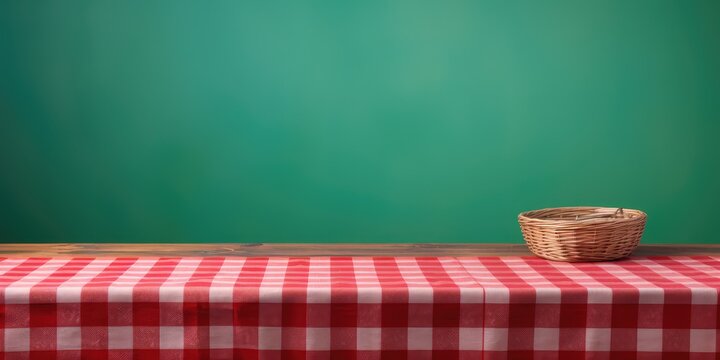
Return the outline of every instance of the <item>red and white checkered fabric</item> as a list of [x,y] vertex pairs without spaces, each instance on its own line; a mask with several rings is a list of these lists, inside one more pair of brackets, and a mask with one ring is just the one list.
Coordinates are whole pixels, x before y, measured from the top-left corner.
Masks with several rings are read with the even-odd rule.
[[157,359],[429,359],[616,359],[715,359],[718,353],[718,291],[720,287],[720,257],[643,257],[610,263],[555,263],[528,257],[396,257],[146,258],[0,259],[0,351],[5,359]]
[[485,291],[483,355],[487,359],[716,359],[720,353],[718,342],[718,292],[720,288],[720,257],[696,256],[692,257],[667,257],[633,258],[623,261],[599,263],[568,263],[552,262],[536,258],[462,258],[458,260]]

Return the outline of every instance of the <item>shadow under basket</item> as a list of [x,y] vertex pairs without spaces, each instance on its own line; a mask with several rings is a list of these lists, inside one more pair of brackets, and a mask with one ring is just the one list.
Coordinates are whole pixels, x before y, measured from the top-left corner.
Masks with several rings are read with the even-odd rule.
[[530,250],[539,257],[554,261],[577,262],[608,261],[622,258],[628,256],[638,245],[645,227],[647,216],[643,211],[618,208],[590,207],[562,207],[530,211],[519,214],[518,219],[523,236]]

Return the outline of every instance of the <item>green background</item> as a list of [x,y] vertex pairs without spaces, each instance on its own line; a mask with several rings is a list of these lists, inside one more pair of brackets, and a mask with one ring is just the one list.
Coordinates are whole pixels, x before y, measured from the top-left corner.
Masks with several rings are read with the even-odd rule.
[[0,240],[10,242],[521,242],[516,213],[535,208],[574,205],[620,206],[645,210],[650,215],[644,242],[716,243],[717,202],[720,198],[720,2],[716,1],[318,1],[216,1],[102,0],[32,1],[10,0],[0,4]]

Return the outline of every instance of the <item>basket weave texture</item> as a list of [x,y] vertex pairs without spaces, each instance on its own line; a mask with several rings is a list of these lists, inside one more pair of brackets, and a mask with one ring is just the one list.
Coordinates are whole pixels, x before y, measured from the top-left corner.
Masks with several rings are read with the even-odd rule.
[[530,211],[519,214],[518,219],[523,236],[529,248],[535,255],[550,260],[572,262],[607,261],[626,257],[637,247],[644,231],[647,216],[643,211],[618,208],[588,207],[562,207]]

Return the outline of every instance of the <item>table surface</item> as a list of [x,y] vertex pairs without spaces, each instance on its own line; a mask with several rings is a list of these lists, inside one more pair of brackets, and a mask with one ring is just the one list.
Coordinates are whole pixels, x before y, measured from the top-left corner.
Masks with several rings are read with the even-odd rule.
[[[488,360],[578,358],[609,359],[619,358],[712,360],[718,358],[718,292],[720,288],[720,256],[639,256],[615,262],[593,263],[557,263],[533,257],[502,256],[410,257],[398,252],[397,257],[256,256],[120,257],[78,256],[70,259],[51,257],[0,257],[0,306],[5,316],[0,321],[0,353],[7,352],[10,358],[194,358],[278,359],[287,357],[307,359],[361,358],[368,359],[483,359]],[[379,250],[367,245],[373,255]]]
[[[531,254],[524,244],[424,243],[363,244],[353,243],[223,243],[201,244],[156,243],[152,244],[75,243],[28,244],[9,243],[0,245],[0,257],[38,257],[117,256],[511,256],[526,256]],[[634,252],[633,256],[655,256],[720,255],[720,244],[652,244],[639,246]]]

